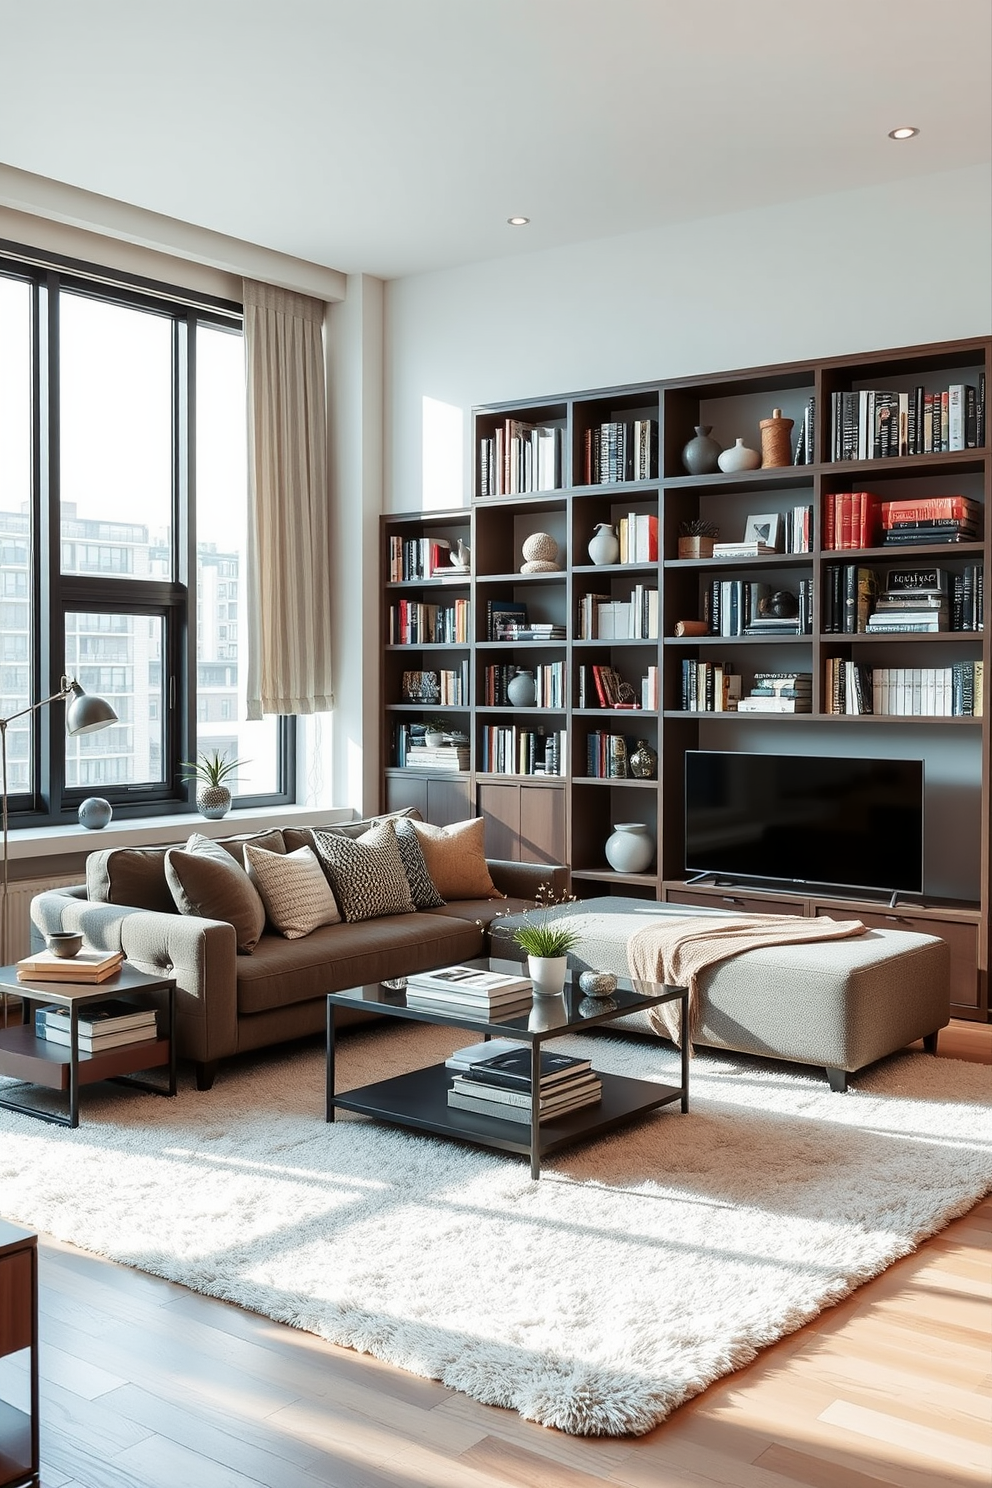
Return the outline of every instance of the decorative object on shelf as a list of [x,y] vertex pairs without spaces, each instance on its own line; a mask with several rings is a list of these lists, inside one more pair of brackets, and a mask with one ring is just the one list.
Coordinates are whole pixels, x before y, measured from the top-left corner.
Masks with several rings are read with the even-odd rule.
[[618,561],[620,549],[619,539],[613,526],[606,523],[600,523],[596,525],[594,534],[588,545],[588,553],[594,564],[599,565],[613,564]]
[[698,636],[710,634],[709,623],[705,620],[693,619],[677,621],[674,628],[675,637]]
[[759,468],[762,464],[762,456],[755,450],[744,445],[743,438],[738,436],[733,447],[721,453],[718,459],[719,468],[725,473],[734,473]]
[[645,871],[652,862],[655,851],[654,841],[647,824],[634,822],[615,823],[613,832],[605,844],[605,855],[611,867],[619,873],[635,874]]
[[650,746],[646,740],[637,739],[635,751],[630,754],[628,762],[631,774],[634,778],[643,779],[656,779],[658,759],[657,752]]
[[237,773],[238,769],[247,762],[239,759],[230,759],[215,749],[207,753],[202,753],[195,762],[182,762],[183,778],[197,780],[196,797],[197,809],[205,819],[219,819],[226,815],[232,804],[231,791],[223,782]]
[[758,611],[760,615],[766,615],[777,618],[791,618],[797,616],[799,612],[798,598],[793,592],[782,590],[773,592],[769,597],[759,601]]
[[598,999],[611,997],[617,986],[617,977],[613,972],[588,970],[581,973],[579,977],[579,987],[585,997]]
[[682,461],[687,473],[694,475],[715,473],[718,468],[718,458],[722,451],[722,446],[714,439],[710,437],[711,426],[695,426],[695,437],[686,444],[682,451]]
[[514,707],[532,707],[536,705],[536,685],[533,670],[517,667],[514,675],[508,683],[506,690],[509,701]]
[[759,425],[762,446],[761,461],[761,468],[772,468],[792,465],[791,433],[794,421],[790,418],[783,417],[781,408],[775,408],[771,417],[760,421]]
[[780,514],[776,512],[748,516],[746,520],[743,541],[747,543],[762,543],[773,549],[777,550],[779,542],[780,524]]
[[578,930],[565,919],[555,919],[553,911],[559,906],[575,902],[575,896],[566,893],[558,898],[549,884],[542,884],[537,891],[534,910],[525,911],[528,921],[512,933],[515,943],[527,954],[529,975],[533,984],[534,997],[560,996],[563,990],[567,969],[568,953],[578,944],[580,937]]
[[444,744],[449,732],[449,726],[447,720],[442,718],[434,718],[424,723],[424,745],[429,748],[439,748]]
[[705,519],[696,518],[679,523],[678,554],[679,559],[690,558],[707,558],[712,556],[714,540],[719,536],[719,526]]
[[99,830],[105,828],[112,819],[113,812],[110,803],[104,798],[93,797],[85,799],[80,805],[77,814],[79,823],[85,828],[92,830]]
[[471,551],[461,538],[456,540],[454,555],[451,559],[450,567],[457,572],[469,573],[471,562]]
[[539,532],[530,535],[522,544],[522,556],[524,560],[520,573],[561,572],[560,565],[557,561],[559,550],[558,542],[549,533]]
[[54,932],[46,936],[46,945],[53,955],[60,959],[72,959],[81,951],[83,943],[83,937],[81,933],[71,932]]

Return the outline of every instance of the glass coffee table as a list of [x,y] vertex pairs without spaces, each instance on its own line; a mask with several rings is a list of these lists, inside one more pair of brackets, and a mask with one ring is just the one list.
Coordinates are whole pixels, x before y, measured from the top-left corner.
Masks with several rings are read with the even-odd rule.
[[[533,1105],[530,1123],[523,1124],[448,1106],[447,1096],[455,1071],[440,1063],[345,1092],[335,1091],[335,1015],[337,1008],[354,1008],[465,1030],[466,1034],[512,1039],[531,1048],[531,1098],[537,1087],[542,1047],[559,1037],[610,1023],[621,1016],[678,1000],[685,1020],[688,990],[650,982],[633,982],[633,991],[616,990],[608,1000],[586,998],[577,987],[567,987],[561,998],[538,998],[533,1007],[512,1016],[408,1007],[403,982],[364,986],[327,994],[326,1121],[333,1122],[338,1108],[395,1125],[413,1128],[495,1149],[529,1156],[532,1178],[539,1179],[542,1157],[583,1139],[594,1137],[677,1101],[683,1114],[688,1111],[689,1048],[683,1039],[679,1086],[646,1081],[594,1071],[603,1084],[600,1102],[536,1123]],[[519,967],[504,961],[478,960],[461,963],[475,968],[520,971]]]

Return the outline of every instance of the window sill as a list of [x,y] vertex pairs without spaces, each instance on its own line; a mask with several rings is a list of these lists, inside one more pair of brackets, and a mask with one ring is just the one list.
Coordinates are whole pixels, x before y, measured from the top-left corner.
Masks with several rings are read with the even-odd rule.
[[208,820],[192,814],[153,816],[117,823],[112,821],[106,828],[95,831],[76,825],[30,828],[11,828],[9,836],[9,854],[11,861],[52,857],[119,847],[150,847],[182,843],[193,831],[215,839],[282,826],[321,826],[354,819],[354,812],[347,808],[318,808],[281,805],[249,810],[232,810],[222,819]]

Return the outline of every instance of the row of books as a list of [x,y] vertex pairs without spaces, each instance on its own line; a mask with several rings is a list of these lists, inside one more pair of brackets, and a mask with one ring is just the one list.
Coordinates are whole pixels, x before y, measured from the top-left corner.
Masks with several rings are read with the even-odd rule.
[[528,1010],[532,1001],[532,984],[528,978],[516,974],[493,971],[475,966],[460,964],[411,975],[407,978],[406,1001],[409,1007],[423,1010],[452,1011],[489,1018],[517,1016],[520,1012]]
[[829,658],[826,664],[825,687],[825,711],[829,713],[911,717],[967,717],[983,715],[984,670],[982,661],[957,663],[943,667],[900,668],[896,667],[871,667],[841,658]]
[[981,632],[984,628],[984,564],[967,564],[960,572],[952,573],[938,566],[887,570],[883,582],[873,568],[855,564],[829,564],[825,570],[822,627],[824,633],[922,633],[948,631]]
[[582,484],[591,485],[652,479],[658,476],[658,425],[655,419],[644,418],[626,421],[613,420],[585,429],[583,436]]
[[562,431],[559,427],[534,424],[508,417],[504,422],[496,427],[492,436],[481,438],[479,450],[479,495],[484,496],[514,495],[561,488],[562,482]]
[[797,713],[810,713],[812,709],[812,672],[756,672],[749,694],[739,699],[737,712],[792,714]]
[[[543,708],[560,709],[565,707],[565,667],[562,661],[538,664],[533,669],[536,694],[535,706]],[[493,707],[510,706],[510,701],[507,691],[508,685],[517,672],[516,666],[500,664],[486,666],[483,678],[483,705]]]
[[869,389],[833,393],[831,401],[831,451],[833,460],[865,460],[953,451],[983,447],[986,435],[986,389],[984,372],[978,373],[977,384],[957,383],[939,391],[927,391],[923,385],[906,392]]
[[464,581],[467,576],[464,570],[452,567],[450,559],[451,545],[447,539],[425,537],[409,538],[392,534],[389,538],[389,578],[391,582],[421,581],[438,577]]
[[687,658],[682,661],[680,709],[690,712],[725,712],[736,711],[742,692],[742,678],[734,672],[732,663],[721,661],[698,661]]
[[629,779],[629,760],[630,746],[625,735],[598,730],[587,734],[586,759],[586,774],[589,778],[602,779]]
[[[807,401],[802,419],[800,421],[793,463],[797,465],[811,464],[815,462],[815,423],[816,401],[815,396],[811,396]],[[794,549],[791,551],[805,551],[805,549]]]
[[514,642],[563,640],[567,634],[564,624],[548,621],[531,621],[527,603],[508,599],[491,598],[486,603],[486,636],[489,641],[507,641]]
[[778,605],[795,610],[794,614],[774,614],[770,608],[772,590],[769,584],[758,581],[732,580],[713,580],[703,595],[703,617],[710,634],[733,637],[768,634],[808,634],[812,632],[812,583],[805,578],[798,581],[796,595],[789,591],[778,591]]
[[639,583],[634,585],[629,600],[617,600],[608,595],[589,593],[582,596],[579,602],[577,616],[577,640],[657,639],[659,635],[659,590]]
[[[493,1041],[459,1050],[445,1062],[453,1074],[447,1097],[449,1106],[477,1114],[529,1126],[532,1120],[533,1100],[532,1054],[529,1047],[502,1040]],[[602,1082],[592,1069],[590,1060],[542,1049],[539,1056],[538,1119],[542,1125],[570,1112],[600,1103],[602,1096]]]
[[456,668],[441,669],[437,671],[403,671],[401,681],[402,701],[449,706],[463,706],[468,704],[470,696],[469,687],[469,665],[467,656]]
[[452,603],[443,605],[403,600],[389,607],[389,644],[413,645],[422,644],[469,644],[470,607],[468,599],[457,599]]
[[983,508],[981,503],[960,495],[883,501],[875,492],[854,492],[830,493],[824,496],[822,544],[825,549],[864,549],[881,545],[890,546],[932,544],[981,540]]
[[658,517],[654,514],[632,512],[617,521],[617,533],[619,544],[619,560],[620,564],[651,562],[657,561],[659,555],[658,538]]
[[398,767],[429,770],[466,771],[470,768],[470,748],[468,742],[462,738],[429,748],[424,741],[424,725],[402,723],[397,726],[395,733],[394,764]]
[[516,725],[486,725],[482,728],[480,769],[488,773],[539,776],[559,776],[563,774],[566,754],[566,735],[564,730],[546,731],[542,728],[523,728]]
[[[155,1008],[140,1009],[122,1000],[110,1000],[88,1006],[78,1015],[77,1048],[80,1053],[91,1055],[126,1046],[155,1040],[158,1036]],[[70,1016],[68,1009],[48,1005],[36,1008],[34,1023],[35,1037],[65,1047],[71,1045]]]
[[[633,688],[616,669],[610,666],[597,664],[583,664],[578,667],[576,706],[580,709],[600,707],[618,709],[633,709],[639,705]],[[650,677],[652,670],[657,680],[657,667],[647,669]]]

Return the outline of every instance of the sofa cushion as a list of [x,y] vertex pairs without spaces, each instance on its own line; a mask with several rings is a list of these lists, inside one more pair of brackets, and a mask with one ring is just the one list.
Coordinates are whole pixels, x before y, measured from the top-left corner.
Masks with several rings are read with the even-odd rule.
[[469,899],[452,901],[431,909],[426,913],[464,919],[480,925],[488,931],[505,916],[521,914],[534,909],[534,900],[514,897],[501,898]]
[[442,827],[411,819],[411,824],[417,835],[429,875],[439,894],[444,900],[502,898],[492,881],[484,853],[485,818],[479,817]]
[[306,937],[290,941],[268,932],[262,936],[251,957],[238,959],[237,994],[239,1016],[250,1015],[321,997],[326,993],[452,964],[484,953],[483,930],[470,922],[440,915],[413,913],[322,927]]
[[188,840],[185,849],[169,849],[165,855],[166,878],[176,904],[182,914],[230,922],[235,929],[238,953],[250,954],[264,930],[265,912],[263,903],[244,868],[219,844],[195,832]]
[[313,851],[305,846],[289,854],[268,851],[247,841],[243,847],[246,869],[264,904],[269,923],[288,939],[301,938],[320,926],[341,922],[341,914],[327,879]]
[[165,849],[118,848],[100,850],[89,854],[86,861],[86,898],[97,902],[117,904],[155,912],[176,913],[177,909],[165,875]]
[[315,830],[314,841],[319,859],[333,890],[344,920],[353,923],[395,914],[414,912],[414,906],[400,856],[395,831],[389,822],[375,824],[357,840],[334,833]]
[[271,853],[285,854],[286,850],[282,829],[270,829],[261,833],[243,834],[217,840],[219,846],[223,847],[240,865],[245,866],[243,849],[246,844],[255,845]]
[[291,851],[305,845],[315,849],[314,831],[321,831],[356,839],[362,836],[373,826],[382,821],[393,821],[410,817],[420,819],[420,813],[414,808],[405,808],[400,811],[385,813],[381,816],[355,821],[337,823],[318,828],[284,828],[283,833],[286,850]]
[[437,890],[429,874],[417,834],[411,821],[394,819],[392,824],[396,834],[401,859],[415,907],[419,909],[431,909],[443,906],[446,902]]

